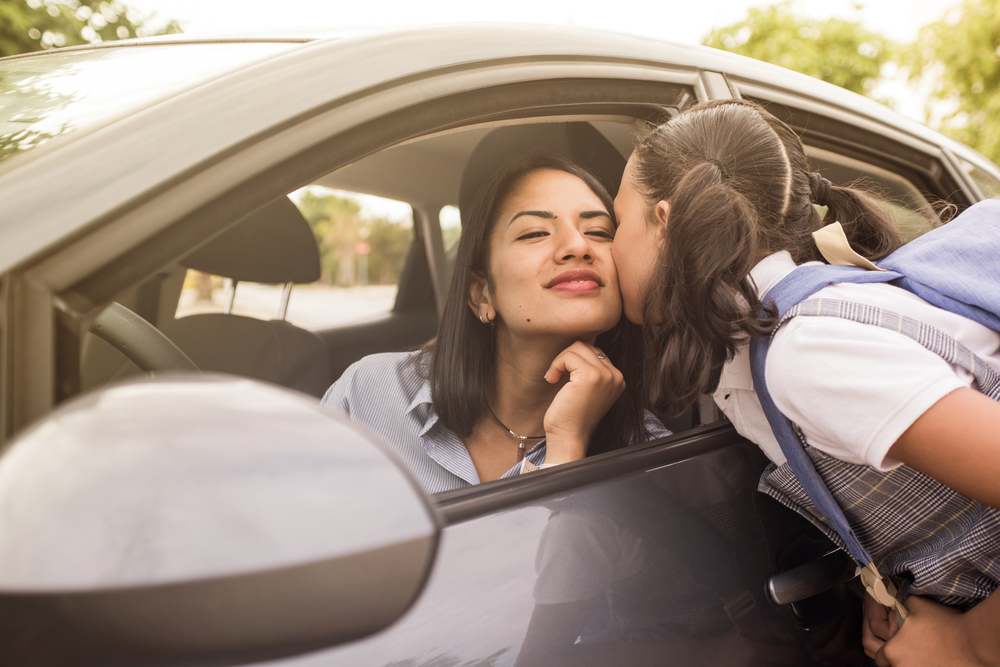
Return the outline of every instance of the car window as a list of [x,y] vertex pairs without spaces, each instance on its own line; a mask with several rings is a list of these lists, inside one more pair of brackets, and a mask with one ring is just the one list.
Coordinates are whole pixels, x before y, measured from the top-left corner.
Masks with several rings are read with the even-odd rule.
[[1000,199],[1000,181],[996,177],[979,167],[964,159],[959,160],[962,167],[979,189],[984,197],[992,199]]
[[453,254],[457,246],[461,233],[461,215],[459,209],[451,204],[442,208],[439,212],[439,220],[442,230],[442,236],[444,249],[446,253]]
[[314,186],[308,186],[289,195],[313,230],[319,251],[322,275],[315,283],[292,286],[286,312],[281,311],[284,285],[239,282],[231,296],[232,282],[229,278],[188,270],[175,317],[226,311],[227,300],[231,298],[231,314],[260,319],[284,319],[295,326],[314,331],[340,326],[389,312],[395,303],[400,275],[413,237],[412,209],[408,204],[384,198]]
[[933,228],[937,216],[926,194],[917,188],[915,184],[904,176],[872,163],[826,149],[807,145],[806,150],[811,168],[821,173],[835,185],[859,187],[876,195],[880,204],[890,215],[900,230],[904,241],[910,241]]
[[0,160],[31,150],[57,137],[85,128],[102,126],[218,75],[288,50],[297,45],[285,43],[243,43],[239,44],[192,44],[110,49],[78,50],[7,59],[0,64]]

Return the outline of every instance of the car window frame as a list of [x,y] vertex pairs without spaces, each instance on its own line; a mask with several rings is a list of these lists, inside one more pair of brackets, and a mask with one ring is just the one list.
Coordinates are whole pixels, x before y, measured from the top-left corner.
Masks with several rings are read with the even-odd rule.
[[[737,81],[734,86],[741,96],[759,103],[795,130],[805,144],[844,155],[892,172],[911,182],[918,190],[940,200],[952,203],[963,209],[979,200],[978,192],[971,188],[950,157],[946,147],[865,115],[854,113],[839,106],[783,90],[778,90],[757,82]],[[886,114],[894,113],[886,109]]]

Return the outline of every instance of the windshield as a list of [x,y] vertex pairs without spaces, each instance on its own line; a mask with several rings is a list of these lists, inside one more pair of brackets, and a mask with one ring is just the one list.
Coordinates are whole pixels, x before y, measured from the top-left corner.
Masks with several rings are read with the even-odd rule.
[[299,45],[286,43],[216,43],[125,47],[49,53],[37,56],[0,61],[0,161],[40,146],[55,138],[79,129],[103,126],[212,78],[290,49]]

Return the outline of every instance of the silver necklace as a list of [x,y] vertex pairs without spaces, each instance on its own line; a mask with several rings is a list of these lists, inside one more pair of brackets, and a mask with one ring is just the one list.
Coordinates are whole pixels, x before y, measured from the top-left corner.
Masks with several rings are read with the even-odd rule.
[[498,424],[515,438],[519,440],[518,449],[518,459],[519,461],[523,459],[525,452],[525,440],[537,440],[544,439],[546,435],[538,436],[525,436],[519,435],[506,426],[497,416],[490,406],[488,402],[485,402],[490,413]]

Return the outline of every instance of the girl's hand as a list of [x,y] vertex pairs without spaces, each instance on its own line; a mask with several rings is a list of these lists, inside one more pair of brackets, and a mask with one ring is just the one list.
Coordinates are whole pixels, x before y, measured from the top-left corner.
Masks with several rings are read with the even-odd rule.
[[880,667],[966,667],[984,665],[996,665],[997,651],[1000,640],[1000,619],[986,617],[978,607],[964,614],[956,610],[923,597],[911,596],[904,603],[910,613],[906,621],[891,638],[883,643],[873,656]]
[[862,645],[866,655],[873,659],[881,649],[885,642],[892,638],[899,629],[895,613],[874,599],[871,595],[865,592],[863,601]]
[[563,463],[580,459],[585,456],[590,437],[599,422],[625,389],[625,383],[621,372],[606,358],[598,358],[604,354],[594,346],[578,341],[569,346],[555,358],[545,375],[545,380],[552,384],[558,383],[564,374],[568,374],[568,382],[560,389],[546,412],[543,423],[546,436],[546,463]]

